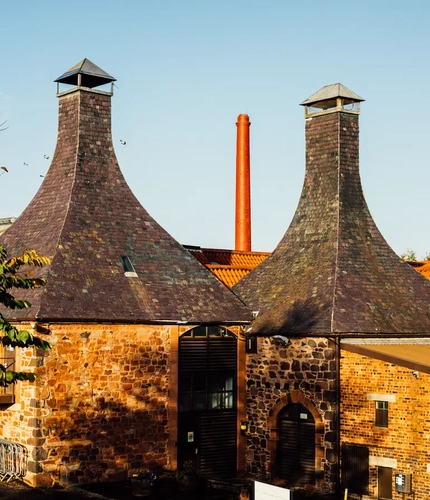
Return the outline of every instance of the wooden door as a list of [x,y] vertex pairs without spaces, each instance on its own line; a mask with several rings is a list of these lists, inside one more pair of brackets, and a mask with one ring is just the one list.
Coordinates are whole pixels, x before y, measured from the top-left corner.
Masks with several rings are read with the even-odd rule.
[[278,459],[278,465],[280,477],[287,480],[290,486],[296,486],[313,485],[315,482],[315,422],[311,413],[303,406],[299,404],[290,404],[280,412],[278,424],[279,428]]

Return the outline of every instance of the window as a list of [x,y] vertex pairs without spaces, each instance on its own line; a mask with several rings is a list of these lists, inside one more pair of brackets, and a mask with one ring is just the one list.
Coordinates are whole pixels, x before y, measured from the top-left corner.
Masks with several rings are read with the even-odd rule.
[[234,402],[234,374],[222,373],[215,373],[213,374],[192,374],[181,376],[179,382],[180,389],[179,402],[179,411],[204,410],[212,410],[229,409],[233,408]]
[[388,401],[375,401],[375,425],[378,427],[388,427]]
[[178,386],[179,398],[179,412],[217,410],[231,410],[235,408],[236,388],[237,340],[236,336],[226,328],[216,325],[202,326],[201,325],[186,332],[181,336],[179,349],[180,354],[179,382]]
[[[6,347],[0,346],[0,351],[3,355],[0,359],[0,363],[7,369],[15,371],[15,349],[8,346]],[[11,384],[6,387],[0,387],[0,404],[11,404],[15,402],[15,397],[14,384]]]

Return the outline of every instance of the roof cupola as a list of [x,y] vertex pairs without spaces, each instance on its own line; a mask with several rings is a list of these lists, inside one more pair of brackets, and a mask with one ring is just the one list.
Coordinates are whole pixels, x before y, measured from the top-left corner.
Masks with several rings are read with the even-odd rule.
[[[60,94],[60,84],[74,85],[78,90],[82,88],[91,89],[111,83],[111,96],[113,93],[113,86],[116,79],[104,71],[99,67],[86,58],[75,65],[54,81],[57,83],[57,94]],[[75,89],[69,89],[68,91],[73,90],[77,90]]]
[[360,114],[360,102],[365,101],[363,99],[340,83],[325,86],[301,103],[305,110],[305,117],[307,118],[319,115],[342,111],[347,113]]

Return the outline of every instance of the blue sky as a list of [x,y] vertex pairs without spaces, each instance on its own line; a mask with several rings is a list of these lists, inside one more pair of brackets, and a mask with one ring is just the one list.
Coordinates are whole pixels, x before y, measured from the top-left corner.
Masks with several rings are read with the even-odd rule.
[[325,0],[122,0],[76,0],[72,2],[23,0],[19,2],[2,2],[0,9],[1,41],[0,122],[7,120],[8,129],[0,134],[0,161],[10,172],[1,176],[0,217],[18,216],[36,193],[50,164],[43,156],[53,156],[57,131],[57,100],[53,80],[85,57],[118,79],[113,100],[113,139],[120,167],[134,193],[151,215],[181,243],[220,248],[234,248],[235,121],[239,113],[248,113],[251,121],[252,229],[253,250],[273,251],[291,221],[300,195],[304,173],[304,116],[299,103],[326,84],[340,82],[364,98],[360,119],[360,168],[365,195],[376,224],[397,254],[412,247],[420,258],[430,251],[430,234],[425,227],[430,206],[428,188],[430,128],[425,105],[430,86],[428,59],[430,51],[430,1],[364,0],[360,2]]

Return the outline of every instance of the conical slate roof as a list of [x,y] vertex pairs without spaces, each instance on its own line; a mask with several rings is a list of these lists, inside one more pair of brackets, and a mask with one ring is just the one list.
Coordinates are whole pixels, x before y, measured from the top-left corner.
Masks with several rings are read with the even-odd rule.
[[251,313],[243,303],[237,298],[149,215],[132,193],[119,168],[112,145],[110,125],[110,93],[93,91],[81,88],[59,96],[59,127],[56,150],[49,170],[38,192],[24,212],[0,239],[0,245],[5,247],[10,255],[17,255],[25,249],[36,249],[40,254],[50,257],[51,265],[40,270],[39,274],[46,276],[48,285],[37,290],[21,291],[16,295],[33,303],[31,309],[7,311],[8,319],[35,319],[47,321],[165,322],[214,323],[235,324],[251,320]]
[[260,312],[252,325],[252,332],[267,335],[282,333],[286,335],[341,334],[430,334],[430,282],[395,254],[381,235],[370,214],[361,187],[358,158],[358,115],[343,110],[320,115],[306,121],[306,172],[300,201],[290,226],[272,255],[233,287],[233,291],[254,311]]

